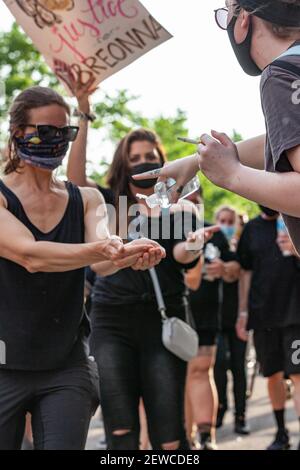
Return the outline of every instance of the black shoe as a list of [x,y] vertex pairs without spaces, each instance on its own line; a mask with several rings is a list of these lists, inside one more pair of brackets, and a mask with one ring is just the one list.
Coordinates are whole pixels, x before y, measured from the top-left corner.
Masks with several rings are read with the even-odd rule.
[[216,428],[221,428],[223,426],[223,422],[225,414],[227,410],[225,407],[219,407],[218,410],[216,424]]
[[266,450],[286,450],[290,449],[289,435],[288,431],[286,429],[282,430],[279,430],[276,435],[274,441],[268,446]]
[[237,419],[236,417],[234,431],[236,434],[243,435],[249,435],[250,433],[250,429],[246,422],[244,417],[238,417]]

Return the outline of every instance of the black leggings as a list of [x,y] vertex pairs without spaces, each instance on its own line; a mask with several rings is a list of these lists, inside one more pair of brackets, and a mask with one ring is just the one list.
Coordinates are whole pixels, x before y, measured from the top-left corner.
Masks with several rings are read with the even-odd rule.
[[[167,351],[164,347],[161,340],[162,329],[160,316],[155,305],[142,304],[115,306],[106,306],[95,303],[92,310],[92,350],[98,365],[100,380],[101,403],[107,436],[108,448],[112,450],[133,450],[139,448],[139,400],[143,398],[147,419],[149,435],[153,449],[162,449],[162,445],[176,441],[180,441],[180,448],[186,448],[186,443],[184,425],[184,391],[186,371],[186,363]],[[184,309],[180,304],[168,309],[169,313],[184,318]],[[126,434],[119,436],[115,432],[122,430],[129,430]]]
[[223,331],[218,338],[218,345],[217,354],[214,372],[216,385],[219,397],[219,404],[226,410],[228,405],[227,398],[227,370],[230,369],[233,377],[233,388],[235,404],[235,412],[236,416],[244,416],[246,407],[246,372],[245,359],[247,343],[239,339],[234,328]]
[[94,369],[91,363],[85,363],[54,371],[41,372],[0,370],[0,450],[20,450],[24,432],[26,412],[30,412],[32,416],[32,426],[35,450],[84,450],[90,421],[98,403],[95,385]]

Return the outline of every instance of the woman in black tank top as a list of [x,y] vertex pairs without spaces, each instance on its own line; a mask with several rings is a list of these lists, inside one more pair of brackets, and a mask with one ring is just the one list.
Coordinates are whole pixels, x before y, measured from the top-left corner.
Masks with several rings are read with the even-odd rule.
[[93,379],[93,369],[88,358],[87,338],[89,334],[89,323],[83,311],[84,267],[95,264],[104,274],[114,272],[124,267],[145,268],[155,265],[164,255],[164,251],[159,245],[147,240],[132,243],[125,246],[119,238],[110,236],[105,222],[97,222],[96,212],[104,205],[98,192],[90,189],[80,189],[68,182],[64,183],[56,179],[52,172],[62,163],[70,142],[75,140],[79,128],[68,125],[69,107],[59,95],[49,88],[33,87],[20,94],[13,103],[10,113],[10,129],[9,156],[0,185],[0,419],[0,450],[16,450],[20,448],[24,429],[24,420],[26,413],[31,412],[35,449],[84,449],[90,417],[97,403]]

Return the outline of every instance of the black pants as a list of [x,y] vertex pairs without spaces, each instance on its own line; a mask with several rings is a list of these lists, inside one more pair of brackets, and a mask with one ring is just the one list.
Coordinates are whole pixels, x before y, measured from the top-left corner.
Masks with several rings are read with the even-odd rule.
[[[254,342],[258,361],[260,364],[264,377],[270,377],[279,372],[283,372],[287,377],[300,374],[300,367],[297,350],[297,343],[300,338],[300,325],[292,325],[284,327],[267,328],[260,330],[254,330]],[[296,343],[296,347],[292,346]]]
[[90,421],[97,404],[94,370],[90,362],[85,362],[74,366],[54,371],[39,372],[0,370],[0,450],[20,450],[24,432],[26,412],[30,412],[32,416],[32,426],[34,441],[34,449],[39,450],[84,450]]
[[[113,450],[133,450],[139,448],[139,399],[143,398],[147,418],[150,441],[154,449],[161,449],[163,444],[180,441],[182,448],[186,448],[184,424],[184,391],[186,372],[186,363],[169,352],[164,348],[161,338],[162,331],[161,320],[156,305],[142,304],[138,305],[106,306],[95,303],[92,310],[92,351],[97,361],[100,379],[101,403],[107,436],[108,449]],[[184,309],[180,304],[168,309],[170,314],[178,316],[184,319]],[[117,436],[114,431],[129,430],[125,435]]]
[[219,404],[225,409],[227,409],[227,372],[230,368],[233,378],[233,388],[235,404],[235,412],[236,416],[244,416],[246,407],[246,379],[245,358],[247,343],[239,339],[234,328],[223,331],[219,336],[216,361],[214,373],[216,385],[219,397]]

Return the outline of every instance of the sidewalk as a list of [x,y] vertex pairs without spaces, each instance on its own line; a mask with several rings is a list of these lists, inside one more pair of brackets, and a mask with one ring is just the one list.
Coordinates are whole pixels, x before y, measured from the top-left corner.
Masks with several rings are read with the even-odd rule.
[[[250,435],[245,437],[236,436],[232,431],[233,423],[233,418],[229,411],[225,417],[224,426],[218,432],[218,446],[220,450],[264,450],[272,440],[275,432],[273,417],[267,396],[266,381],[259,376],[256,380],[253,397],[249,400],[248,417],[248,421],[252,431]],[[299,440],[299,422],[293,408],[293,401],[289,400],[287,406],[286,419],[287,425],[290,431],[293,448],[297,448]],[[91,424],[87,446],[88,450],[95,450],[98,443],[103,437],[103,428],[98,426],[101,424],[96,416]]]

